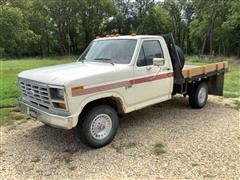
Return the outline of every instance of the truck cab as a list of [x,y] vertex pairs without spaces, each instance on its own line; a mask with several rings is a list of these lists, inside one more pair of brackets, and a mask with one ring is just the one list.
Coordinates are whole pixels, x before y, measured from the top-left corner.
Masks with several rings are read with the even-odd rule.
[[[209,87],[212,83],[223,84],[222,78],[217,78],[207,81],[209,74],[205,74],[194,80],[195,76],[185,78],[182,72],[182,68],[175,65],[181,65],[179,59],[176,49],[170,50],[175,41],[167,43],[167,39],[161,36],[135,35],[133,36],[119,36],[98,38],[92,41],[77,61],[73,63],[42,68],[25,71],[19,74],[19,86],[21,93],[19,103],[22,111],[37,119],[45,124],[60,128],[69,129],[76,128],[80,138],[84,143],[92,147],[101,147],[111,142],[117,131],[119,120],[118,115],[131,112],[145,107],[171,99],[173,94],[180,93],[184,95],[189,95],[189,101],[191,106],[197,108],[201,108],[206,104]],[[225,63],[221,72],[223,75],[227,66]],[[217,91],[212,90],[213,94]]]

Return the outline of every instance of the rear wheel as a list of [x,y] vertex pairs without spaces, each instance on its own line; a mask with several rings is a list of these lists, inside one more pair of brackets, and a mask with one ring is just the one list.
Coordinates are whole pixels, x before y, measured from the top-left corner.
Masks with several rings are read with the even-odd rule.
[[192,86],[189,93],[189,103],[192,108],[201,108],[205,106],[207,101],[208,95],[208,87],[206,83],[204,82],[201,83],[197,85],[192,85]]
[[82,121],[78,126],[78,133],[80,138],[83,143],[89,146],[96,148],[101,147],[106,145],[112,141],[117,131],[118,125],[118,117],[116,112],[111,106],[105,105],[99,105],[95,107],[94,107],[87,112],[81,120]]

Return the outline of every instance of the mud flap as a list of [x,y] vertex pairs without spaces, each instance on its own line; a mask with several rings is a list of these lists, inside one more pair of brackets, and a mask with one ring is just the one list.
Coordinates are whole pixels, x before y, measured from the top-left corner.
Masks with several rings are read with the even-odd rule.
[[208,84],[209,94],[220,96],[223,96],[224,80],[224,73],[220,74],[207,78],[209,79]]

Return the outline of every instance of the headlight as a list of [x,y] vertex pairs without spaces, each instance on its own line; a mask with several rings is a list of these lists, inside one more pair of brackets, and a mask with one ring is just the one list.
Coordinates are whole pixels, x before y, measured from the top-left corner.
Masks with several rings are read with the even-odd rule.
[[60,100],[64,101],[64,90],[62,89],[54,88],[50,88],[51,99],[52,98],[54,100]]
[[56,94],[57,98],[64,100],[64,90],[60,89],[57,89]]
[[50,87],[50,90],[51,100],[54,107],[60,109],[65,109],[65,110],[67,109],[64,98],[64,89],[60,87],[57,87],[53,86],[55,87]]

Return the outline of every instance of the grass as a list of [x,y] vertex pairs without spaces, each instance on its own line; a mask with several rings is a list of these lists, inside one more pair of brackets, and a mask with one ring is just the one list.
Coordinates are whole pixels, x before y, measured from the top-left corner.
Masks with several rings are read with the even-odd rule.
[[[62,64],[72,62],[74,58],[64,57],[59,58],[42,58],[44,59],[36,58],[30,58],[19,60],[15,59],[11,60],[0,60],[0,125],[7,124],[11,124],[15,120],[26,119],[26,116],[17,111],[17,109],[19,93],[17,85],[17,74],[22,71],[30,69],[59,64]],[[239,110],[240,104],[239,100],[240,94],[240,62],[233,58],[229,58],[230,66],[230,72],[227,73],[225,77],[224,98],[232,98],[236,99],[236,106]],[[187,57],[187,64],[203,64],[215,62],[219,60],[219,58],[209,59],[200,59],[196,57]]]
[[68,169],[72,171],[74,171],[77,167],[77,166],[71,163],[68,163],[67,166]]
[[239,110],[240,108],[240,100],[236,100],[235,103],[236,104],[235,109]]
[[13,124],[9,126],[8,129],[9,131],[14,130],[17,128],[17,125]]
[[18,120],[29,119],[29,117],[28,116],[17,111],[18,110],[17,107],[13,107],[15,108],[0,108],[0,119],[1,117],[0,125],[6,124],[7,125],[11,125],[14,121]]
[[166,149],[165,151],[164,146],[162,143],[157,143],[154,147],[154,154],[158,156],[159,155],[160,155],[164,153],[166,153]]
[[21,72],[22,71],[30,69],[53,65],[60,64],[68,63],[72,61],[71,58],[67,58],[61,59],[57,58],[46,58],[42,59],[34,58],[35,59],[28,58],[30,59],[18,60],[4,60],[0,61],[0,125],[6,124],[10,124],[13,120],[17,120],[22,119],[27,117],[25,116],[19,112],[15,112],[18,104],[19,90],[18,92],[17,81],[17,74]]

